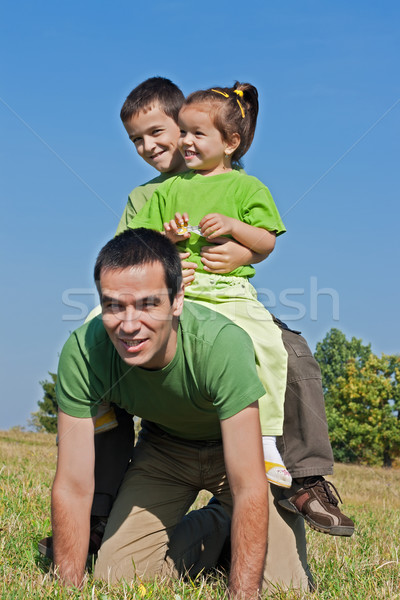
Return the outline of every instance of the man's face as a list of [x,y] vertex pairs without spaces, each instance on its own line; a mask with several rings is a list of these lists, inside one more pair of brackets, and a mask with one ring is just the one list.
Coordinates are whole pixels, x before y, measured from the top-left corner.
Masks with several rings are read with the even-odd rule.
[[183,305],[183,288],[179,291],[171,306],[165,281],[164,269],[159,261],[151,264],[119,270],[102,270],[100,277],[100,284],[102,295],[102,312],[104,326],[119,355],[126,364],[152,370],[160,369],[169,364],[175,355],[177,339],[177,319],[181,313]]
[[180,131],[178,126],[174,120],[163,112],[160,107],[156,105],[134,115],[124,126],[139,155],[150,165],[162,173],[169,173],[173,174],[186,170],[185,163],[178,149],[178,142],[180,135]]

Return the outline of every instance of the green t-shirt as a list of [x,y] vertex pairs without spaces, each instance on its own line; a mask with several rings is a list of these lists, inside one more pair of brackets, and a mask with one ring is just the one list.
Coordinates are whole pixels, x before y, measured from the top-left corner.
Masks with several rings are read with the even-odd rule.
[[[206,214],[217,212],[237,219],[247,224],[274,232],[278,235],[284,233],[285,229],[275,204],[267,187],[254,177],[233,170],[226,173],[209,176],[188,172],[171,177],[158,187],[151,198],[129,224],[131,228],[145,227],[163,232],[163,223],[174,218],[176,212],[188,212],[190,225],[197,225]],[[214,243],[192,232],[191,238],[178,244],[179,251],[189,251],[191,256],[186,260],[195,262],[198,266],[198,272],[205,272],[200,257],[200,251],[203,246]],[[236,269],[227,275],[250,277],[254,275],[255,269],[249,264]]]
[[87,418],[97,414],[100,401],[113,402],[131,414],[153,422],[172,435],[190,440],[213,440],[221,438],[220,420],[233,416],[265,394],[257,375],[252,340],[242,329],[224,317],[206,308],[190,303],[185,306],[179,323],[177,349],[173,360],[163,369],[152,371],[127,365],[119,356],[104,328],[101,317],[96,317],[73,332],[63,348],[60,359],[56,389],[58,405],[67,414],[78,417]]
[[174,176],[167,173],[161,173],[161,174],[149,181],[133,189],[131,193],[129,194],[127,203],[115,234],[118,235],[127,229],[131,221],[151,197],[160,184],[167,180],[168,178]]

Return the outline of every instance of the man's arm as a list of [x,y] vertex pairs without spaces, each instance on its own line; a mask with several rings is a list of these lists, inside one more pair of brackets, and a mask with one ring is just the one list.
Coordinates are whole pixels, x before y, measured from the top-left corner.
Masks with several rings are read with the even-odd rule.
[[268,486],[265,473],[258,408],[257,401],[230,418],[221,421],[221,425],[225,463],[233,500],[233,510],[231,534],[232,542],[232,560],[229,587],[230,597],[239,600],[257,598],[262,586],[262,578],[267,546],[268,524]]
[[70,416],[60,410],[58,416],[58,455],[57,468],[52,490],[52,520],[54,555],[54,563],[59,577],[65,584],[79,586],[83,579],[89,544],[90,526],[90,512],[93,499],[94,485],[94,418],[78,418]]

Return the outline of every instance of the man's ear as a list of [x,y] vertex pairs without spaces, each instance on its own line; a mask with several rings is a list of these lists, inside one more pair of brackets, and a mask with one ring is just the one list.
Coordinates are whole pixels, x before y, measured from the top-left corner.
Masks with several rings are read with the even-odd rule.
[[173,302],[173,316],[177,316],[177,317],[181,315],[183,309],[184,297],[184,286],[182,282],[181,286],[176,295]]
[[230,137],[230,138],[229,142],[226,142],[225,153],[227,155],[231,156],[235,151],[238,147],[241,141],[241,137],[240,137],[239,133],[233,133]]

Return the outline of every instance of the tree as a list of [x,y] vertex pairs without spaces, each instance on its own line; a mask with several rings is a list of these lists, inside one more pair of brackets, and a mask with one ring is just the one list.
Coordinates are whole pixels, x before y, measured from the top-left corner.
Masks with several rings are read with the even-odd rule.
[[53,433],[57,433],[57,406],[55,390],[55,386],[57,379],[57,375],[49,372],[52,381],[47,380],[41,381],[40,384],[43,389],[43,400],[38,401],[39,411],[31,413],[31,418],[29,424],[37,431]]
[[365,364],[371,353],[371,344],[363,345],[362,340],[354,337],[349,341],[343,332],[333,327],[327,334],[322,342],[318,342],[316,348],[315,357],[321,369],[323,387],[325,394],[329,393],[329,389],[336,384],[338,377],[344,377],[348,360],[353,359],[358,368],[362,368]]
[[355,357],[348,360],[345,370],[345,376],[339,377],[335,385],[330,386],[327,401],[327,414],[331,440],[335,458],[349,462],[359,462],[363,464],[378,464],[390,467],[394,458],[400,455],[400,357],[383,355],[380,359],[372,353],[361,368]]
[[370,344],[366,345],[359,339],[353,338],[349,341],[339,329],[331,329],[322,342],[317,344],[315,356],[320,365],[325,396],[329,432],[335,459],[342,462],[360,462],[366,464],[383,464],[390,467],[394,458],[400,454],[400,384],[399,377],[400,357],[383,355],[380,359],[372,353]]

